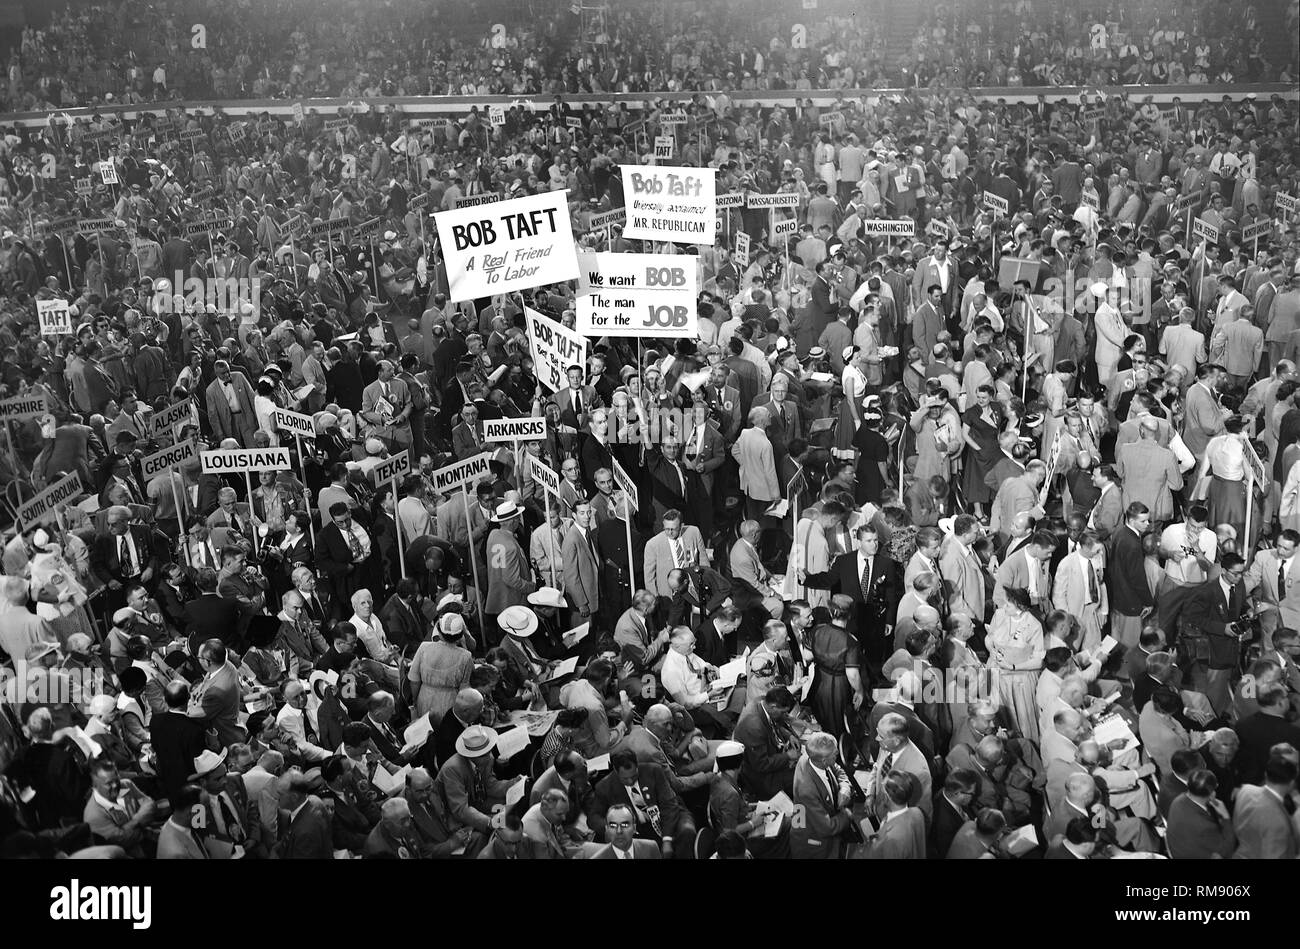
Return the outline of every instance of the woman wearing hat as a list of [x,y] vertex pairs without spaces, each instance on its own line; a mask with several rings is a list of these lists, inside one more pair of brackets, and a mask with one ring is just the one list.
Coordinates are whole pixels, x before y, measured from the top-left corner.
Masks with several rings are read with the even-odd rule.
[[461,644],[466,631],[465,621],[459,613],[449,612],[441,615],[434,626],[434,638],[421,644],[418,648],[406,674],[415,691],[415,712],[417,716],[428,714],[435,727],[451,706],[458,692],[468,686],[474,665],[472,654]]
[[854,456],[854,439],[862,420],[862,401],[867,391],[866,355],[856,346],[848,346],[843,350],[844,368],[841,377],[842,398],[839,408],[839,418],[836,430],[836,442],[834,452],[837,457],[852,460]]
[[1025,589],[1014,587],[1005,589],[1006,601],[995,613],[988,627],[987,638],[998,703],[1005,707],[1021,736],[1035,742],[1039,740],[1037,685],[1046,649],[1042,626],[1032,613],[1030,595]]

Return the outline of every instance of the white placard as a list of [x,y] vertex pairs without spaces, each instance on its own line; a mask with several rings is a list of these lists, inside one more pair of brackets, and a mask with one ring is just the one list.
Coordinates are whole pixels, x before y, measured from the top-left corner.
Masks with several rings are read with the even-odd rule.
[[534,363],[534,374],[539,381],[553,392],[563,388],[567,383],[567,368],[572,365],[585,366],[587,345],[583,336],[546,317],[529,307],[525,307],[525,312],[530,350]]
[[558,474],[536,456],[528,454],[528,459],[531,469],[531,474],[535,481],[554,497],[559,499],[560,480]]
[[71,503],[85,491],[79,472],[72,472],[20,506],[17,511],[17,520],[25,529],[53,517],[56,508]]
[[490,473],[490,461],[493,457],[493,453],[485,452],[437,470],[429,476],[435,491],[444,494],[459,487],[463,484],[482,478]]
[[119,180],[114,162],[110,161],[104,161],[99,164],[99,170],[102,183],[106,185],[115,185],[119,184]]
[[546,438],[546,419],[539,417],[523,417],[486,420],[483,423],[483,438],[485,442],[538,441]]
[[983,194],[983,205],[988,208],[1000,214],[1005,215],[1009,213],[1009,201],[986,190]]
[[623,491],[628,499],[633,510],[639,510],[639,497],[636,485],[616,460],[611,458],[611,470],[615,481],[618,488]]
[[579,289],[575,304],[577,332],[587,336],[638,336],[694,339],[698,337],[698,315],[696,309],[698,290],[697,258],[691,255],[671,255],[583,252],[579,256]]
[[1193,238],[1197,238],[1202,239],[1210,243],[1218,243],[1219,239],[1219,228],[1202,219],[1198,218],[1193,221],[1192,230]]
[[21,421],[45,414],[48,410],[48,404],[44,393],[17,396],[0,402],[0,422]]
[[68,300],[60,299],[37,301],[37,312],[41,336],[69,334],[73,333],[73,328]]
[[577,263],[567,204],[567,189],[493,203],[479,207],[459,208],[434,215],[447,270],[451,302],[460,302],[573,279],[577,276]]
[[675,146],[674,137],[670,135],[656,136],[654,140],[654,156],[656,160],[673,158]]
[[200,452],[203,474],[217,474],[251,472],[266,470],[289,470],[291,466],[290,453],[286,447],[275,448],[211,450]]
[[380,462],[373,467],[370,472],[372,479],[377,486],[399,478],[411,471],[410,451],[403,450],[397,454]]
[[154,413],[149,419],[149,435],[153,438],[172,432],[175,426],[191,420],[193,416],[193,400],[186,398],[171,405],[164,409]]
[[885,220],[872,219],[862,221],[861,225],[866,236],[899,236],[910,237],[915,234],[915,221],[911,219]]
[[716,172],[713,168],[624,166],[621,169],[627,218],[624,234],[627,238],[709,245],[713,243],[716,231],[716,211],[715,204]]
[[800,198],[799,194],[792,192],[784,192],[772,194],[763,194],[751,193],[746,196],[746,204],[749,209],[756,210],[779,208],[798,208]]
[[277,407],[271,414],[271,424],[277,429],[302,437],[315,439],[315,431],[312,416]]
[[792,218],[783,220],[775,220],[771,222],[771,231],[772,239],[774,240],[793,235],[798,232],[798,223],[797,219]]
[[141,472],[143,479],[147,481],[169,469],[176,468],[191,461],[197,451],[197,444],[193,441],[187,440],[176,445],[168,447],[145,457],[141,460]]

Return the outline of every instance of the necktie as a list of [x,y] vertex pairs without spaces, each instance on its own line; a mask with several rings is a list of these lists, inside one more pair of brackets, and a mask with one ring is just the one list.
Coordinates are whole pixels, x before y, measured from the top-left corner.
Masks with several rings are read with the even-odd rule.
[[236,514],[232,511],[229,516],[229,525],[231,530],[236,533],[240,533],[239,523]]
[[350,528],[348,534],[348,541],[351,554],[354,562],[360,559],[362,552],[360,543],[355,534]]
[[127,535],[123,535],[120,540],[120,546],[119,559],[123,576],[128,577],[133,577],[136,573],[136,569],[134,559],[132,555],[129,541]]
[[581,397],[579,391],[575,389],[574,394],[574,411],[575,415],[581,415],[582,407]]
[[882,762],[881,775],[888,775],[891,771],[895,756],[893,753],[888,753]]
[[862,574],[861,579],[862,597],[865,602],[870,600],[871,596],[871,588],[872,568],[870,560],[868,560]]
[[1095,603],[1099,602],[1099,593],[1095,568],[1091,562],[1086,562],[1089,593],[1089,603]]
[[1278,592],[1279,600],[1285,596],[1285,589],[1286,573],[1285,562],[1279,563],[1278,574]]
[[228,793],[223,791],[217,798],[218,805],[225,828],[225,833],[236,843],[242,842],[246,835],[242,825],[237,818],[233,804],[229,801]]
[[675,561],[678,567],[685,567],[685,554],[680,540],[673,539],[673,549]]
[[304,734],[307,741],[314,743],[316,735],[315,730],[312,725],[305,708],[301,712]]

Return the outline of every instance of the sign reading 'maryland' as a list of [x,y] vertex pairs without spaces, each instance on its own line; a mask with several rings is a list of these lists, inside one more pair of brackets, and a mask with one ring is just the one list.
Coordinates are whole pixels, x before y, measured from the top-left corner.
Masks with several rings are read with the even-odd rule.
[[74,472],[66,476],[18,507],[17,512],[17,521],[26,527],[52,519],[58,507],[72,502],[85,491],[79,472]]
[[539,417],[526,417],[522,418],[508,418],[487,420],[483,421],[483,437],[486,442],[538,441],[546,438],[546,419]]
[[220,474],[249,472],[265,470],[288,470],[292,467],[288,448],[274,448],[209,450],[201,452],[202,474]]
[[446,263],[451,302],[460,302],[576,278],[577,264],[565,189],[482,205],[450,210],[433,215]]
[[584,252],[579,254],[579,291],[575,303],[577,332],[587,336],[629,336],[698,338],[698,319],[696,305],[698,290],[696,259],[689,255],[670,255]]
[[715,209],[716,169],[709,168],[621,165],[621,174],[628,217],[623,236],[633,239],[652,240],[711,245],[716,231]]

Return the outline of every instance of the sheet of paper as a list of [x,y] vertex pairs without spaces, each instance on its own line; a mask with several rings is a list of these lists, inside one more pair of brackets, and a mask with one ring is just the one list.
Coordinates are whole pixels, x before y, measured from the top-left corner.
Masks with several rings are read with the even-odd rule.
[[526,727],[519,725],[515,725],[505,730],[498,730],[497,752],[500,760],[505,761],[529,746],[531,740]]
[[789,501],[783,498],[776,501],[764,512],[766,516],[777,518],[782,518],[786,516],[789,508]]
[[804,681],[800,698],[800,702],[807,702],[809,696],[816,676],[815,667],[813,667],[809,675]]
[[1109,654],[1118,644],[1114,637],[1107,635],[1098,645],[1097,652],[1107,654]]
[[410,765],[406,765],[399,769],[396,773],[390,774],[387,769],[381,765],[375,769],[371,782],[381,793],[390,797],[402,791],[405,787],[406,777],[412,769]]
[[402,750],[402,755],[405,756],[423,746],[432,732],[432,725],[427,715],[420,717],[405,729],[403,737],[405,744]]
[[611,769],[609,752],[605,754],[586,760],[587,770],[589,774],[596,772],[607,771]]
[[575,671],[578,663],[578,657],[574,656],[560,661],[554,667],[545,681],[552,681],[560,678]]
[[306,399],[316,388],[313,384],[309,383],[292,391],[292,395],[295,400],[300,402]]
[[74,727],[70,734],[72,738],[88,759],[96,757],[101,753],[102,749],[100,745],[92,740],[90,736],[80,727]]
[[520,801],[524,796],[525,778],[521,776],[507,790],[505,801],[505,806],[507,810],[511,809],[514,805]]
[[813,420],[809,428],[810,434],[817,434],[823,431],[829,430],[835,425],[836,419],[826,418],[819,418]]
[[1122,748],[1115,750],[1112,754],[1117,755],[1137,748],[1140,743],[1125,720],[1117,714],[1107,716],[1099,721],[1094,728],[1093,737],[1101,745],[1105,746],[1116,740],[1121,740],[1125,743]]
[[1006,849],[1011,853],[1018,856],[1028,852],[1040,844],[1037,834],[1032,824],[1026,824],[1005,838]]
[[[824,372],[814,372],[809,374],[808,379],[811,381],[824,384],[830,384],[835,381],[835,377],[832,373]],[[822,419],[814,420],[813,425],[811,430],[814,432],[818,430],[817,425],[820,421],[828,423],[824,428],[828,428],[835,423],[835,419]]]
[[590,626],[589,622],[575,627],[562,634],[562,641],[567,648],[571,648],[583,639],[589,634]]
[[731,687],[735,685],[738,678],[746,673],[747,654],[726,662],[718,670],[718,677],[710,684],[712,688]]

